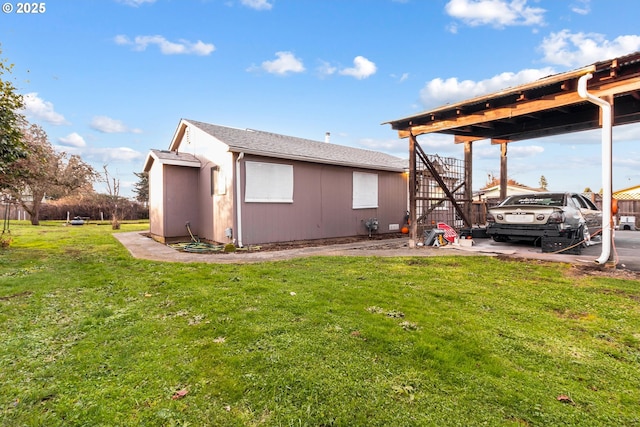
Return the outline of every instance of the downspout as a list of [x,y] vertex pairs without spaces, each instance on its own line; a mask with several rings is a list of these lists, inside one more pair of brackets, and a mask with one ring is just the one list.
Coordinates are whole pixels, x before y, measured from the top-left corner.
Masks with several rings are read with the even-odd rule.
[[242,240],[242,212],[241,205],[242,207],[241,187],[242,189],[241,180],[241,171],[240,162],[244,156],[244,152],[241,152],[238,156],[236,160],[236,201],[237,223],[237,241],[238,247],[243,247]]
[[611,254],[612,240],[611,214],[612,204],[612,122],[611,115],[612,107],[610,103],[602,99],[591,94],[587,90],[587,81],[594,76],[590,73],[580,77],[578,81],[578,94],[592,103],[601,107],[602,127],[602,181],[603,185],[602,230],[602,251],[600,257],[594,261],[599,264],[605,264],[609,259]]

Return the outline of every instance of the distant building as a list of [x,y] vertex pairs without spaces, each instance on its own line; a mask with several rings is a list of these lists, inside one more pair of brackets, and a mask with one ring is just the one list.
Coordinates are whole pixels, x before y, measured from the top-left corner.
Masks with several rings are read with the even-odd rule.
[[[499,183],[481,189],[474,194],[474,201],[495,201],[500,199],[500,186]],[[507,196],[540,192],[545,192],[549,190],[538,188],[534,188],[515,183],[508,183],[506,192]]]
[[[617,200],[618,210],[616,217],[617,223],[627,229],[640,229],[640,185],[613,192],[612,197]],[[630,227],[625,227],[626,224]]]
[[[500,194],[500,187],[499,180],[494,180],[493,182],[478,191],[474,192],[472,208],[473,224],[485,225],[486,221],[486,215],[488,209],[496,205],[501,201]],[[523,185],[511,180],[507,184],[506,194],[507,196],[549,191],[541,188],[534,188]]]

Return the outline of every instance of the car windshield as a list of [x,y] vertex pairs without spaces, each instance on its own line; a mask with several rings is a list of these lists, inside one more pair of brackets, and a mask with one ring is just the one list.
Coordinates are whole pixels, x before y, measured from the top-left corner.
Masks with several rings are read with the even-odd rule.
[[532,205],[557,206],[563,206],[564,194],[550,194],[530,195],[532,194],[524,195],[520,195],[512,196],[506,199],[501,205],[521,205],[525,206]]

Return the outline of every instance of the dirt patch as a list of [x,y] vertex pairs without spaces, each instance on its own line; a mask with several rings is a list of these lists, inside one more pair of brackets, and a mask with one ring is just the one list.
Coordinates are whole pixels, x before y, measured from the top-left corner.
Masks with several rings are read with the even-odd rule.
[[[318,239],[283,242],[253,245],[248,245],[235,253],[239,254],[254,252],[269,252],[316,247],[324,247],[336,245],[364,242],[392,240],[407,236],[400,233],[384,233],[386,234],[373,235],[370,237],[367,235]],[[389,245],[389,249],[397,247],[397,244],[393,245]],[[148,233],[143,233],[144,236],[151,238]],[[212,253],[224,253],[221,251],[212,251]],[[219,243],[211,243],[214,245],[223,245]],[[181,243],[176,243],[175,246],[178,247]],[[190,242],[182,242],[186,244]]]
[[608,277],[629,280],[640,280],[640,272],[638,272],[622,268],[615,268],[594,264],[583,265],[577,264],[572,266],[569,272],[570,275],[578,277],[583,276],[587,276]]
[[[614,268],[609,266],[594,264],[572,264],[567,274],[572,277],[582,277],[586,276],[607,277],[629,280],[640,280],[640,272],[638,272],[618,267]],[[543,265],[558,264],[554,261],[518,257],[510,255],[501,255],[497,255],[497,259],[515,262],[523,262],[529,264]]]
[[21,297],[28,296],[32,295],[33,292],[29,291],[25,291],[23,292],[7,296],[0,297],[0,301],[8,301],[15,298],[19,298]]
[[295,249],[299,249],[309,247],[317,247],[371,241],[380,241],[405,237],[405,235],[398,233],[384,233],[386,234],[372,235],[370,238],[368,235],[347,237],[331,238],[285,242],[281,242],[258,245],[261,251],[274,251]]

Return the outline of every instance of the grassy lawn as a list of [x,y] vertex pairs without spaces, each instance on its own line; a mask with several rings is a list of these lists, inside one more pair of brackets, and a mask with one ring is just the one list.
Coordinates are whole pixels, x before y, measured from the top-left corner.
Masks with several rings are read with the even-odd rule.
[[[15,221],[11,226],[12,246],[0,251],[0,425],[7,426],[466,426],[640,425],[640,281],[579,275],[569,265],[506,261],[483,256],[412,258],[319,257],[248,265],[160,263],[133,259],[112,235],[110,225],[67,227],[52,222],[36,227]],[[121,232],[147,229],[146,224],[123,224]]]

